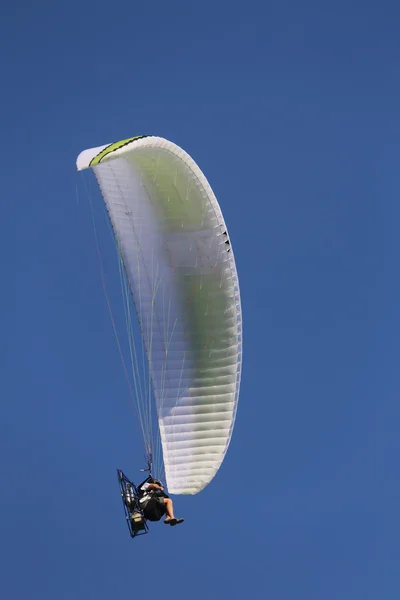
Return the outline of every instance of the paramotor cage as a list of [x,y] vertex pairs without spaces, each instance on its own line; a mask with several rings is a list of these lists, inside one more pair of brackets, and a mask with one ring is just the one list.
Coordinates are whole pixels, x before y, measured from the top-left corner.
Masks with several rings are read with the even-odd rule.
[[144,515],[143,510],[140,504],[138,490],[134,483],[129,480],[120,469],[117,469],[118,477],[126,520],[131,537],[133,538],[139,535],[147,534],[149,530]]

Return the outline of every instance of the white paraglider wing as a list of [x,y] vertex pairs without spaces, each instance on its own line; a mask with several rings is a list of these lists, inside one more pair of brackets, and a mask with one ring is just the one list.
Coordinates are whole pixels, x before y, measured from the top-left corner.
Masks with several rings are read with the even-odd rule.
[[93,168],[107,208],[122,257],[138,316],[147,353],[159,424],[168,490],[174,494],[196,494],[209,483],[221,465],[230,441],[236,413],[240,383],[242,346],[240,294],[234,258],[225,223],[218,203],[206,179],[196,164],[181,148],[162,138],[149,136],[134,138],[82,152],[77,161],[78,169]]

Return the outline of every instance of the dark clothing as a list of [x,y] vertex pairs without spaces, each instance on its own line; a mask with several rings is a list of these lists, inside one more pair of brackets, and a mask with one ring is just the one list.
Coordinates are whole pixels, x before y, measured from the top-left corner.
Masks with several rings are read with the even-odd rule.
[[166,512],[165,502],[164,499],[169,497],[163,490],[147,490],[148,485],[153,482],[150,480],[146,480],[139,488],[140,502],[145,518],[150,521],[159,521]]
[[143,510],[145,518],[150,521],[159,521],[166,512],[165,502],[163,497],[153,496],[142,503]]

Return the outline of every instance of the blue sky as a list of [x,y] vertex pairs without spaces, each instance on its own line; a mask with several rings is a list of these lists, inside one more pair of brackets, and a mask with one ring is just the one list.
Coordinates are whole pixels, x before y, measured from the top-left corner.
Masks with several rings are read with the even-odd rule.
[[[0,31],[2,230],[1,240],[2,316],[0,439],[0,586],[6,599],[71,600],[157,594],[166,600],[263,597],[275,600],[390,600],[399,598],[399,375],[399,193],[400,9],[397,2],[316,2],[159,2],[24,2],[0,8]],[[222,207],[233,244],[240,278],[244,319],[244,366],[238,416],[230,449],[218,476],[202,494],[174,499],[185,524],[175,529],[154,525],[149,536],[131,542],[125,526],[114,471],[119,465],[133,476],[142,465],[142,454],[101,285],[89,205],[74,163],[81,149],[144,133],[166,136],[189,152],[206,174]],[[98,226],[111,286],[117,292],[118,277],[106,224]]]

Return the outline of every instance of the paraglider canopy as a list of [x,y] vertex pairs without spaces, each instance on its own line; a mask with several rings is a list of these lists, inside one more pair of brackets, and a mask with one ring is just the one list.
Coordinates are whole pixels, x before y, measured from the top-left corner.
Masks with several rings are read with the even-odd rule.
[[[78,170],[93,169],[101,190],[110,219],[136,310],[147,358],[162,445],[166,479],[169,492],[173,494],[195,494],[204,488],[214,476],[222,463],[230,441],[236,413],[240,385],[242,350],[242,321],[238,278],[230,240],[221,210],[210,186],[200,169],[187,153],[171,142],[159,137],[139,136],[83,151],[77,159]],[[146,447],[151,448],[151,439],[147,437],[146,421],[144,431]]]

